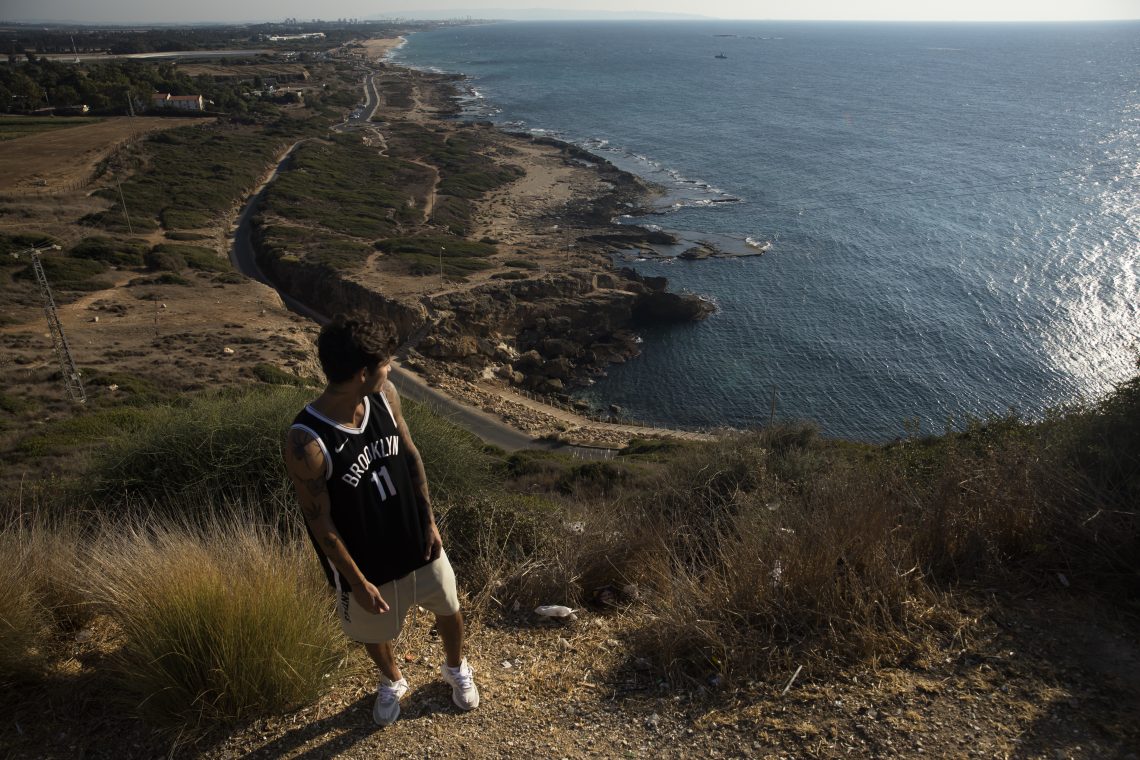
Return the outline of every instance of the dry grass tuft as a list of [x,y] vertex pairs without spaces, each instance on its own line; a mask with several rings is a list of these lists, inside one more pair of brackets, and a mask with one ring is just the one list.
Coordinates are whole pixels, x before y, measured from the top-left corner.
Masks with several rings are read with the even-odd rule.
[[60,636],[80,629],[90,621],[94,610],[81,590],[79,568],[86,543],[81,530],[74,520],[50,520],[37,512],[32,514],[19,514],[0,533],[0,677],[2,681],[34,678],[42,675]]
[[343,659],[344,639],[333,619],[331,605],[309,549],[297,535],[285,537],[256,522],[248,508],[228,518],[216,518],[196,526],[143,521],[104,530],[98,551],[92,553],[87,566],[91,593],[123,632],[124,644],[116,657],[117,673],[125,693],[133,697],[141,711],[159,725],[199,727],[277,711],[311,700],[322,688],[325,676]]

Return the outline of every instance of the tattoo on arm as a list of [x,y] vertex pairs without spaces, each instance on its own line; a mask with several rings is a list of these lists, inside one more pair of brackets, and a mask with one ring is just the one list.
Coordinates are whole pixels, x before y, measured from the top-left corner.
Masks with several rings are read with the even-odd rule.
[[[321,537],[320,542],[326,553],[331,556],[337,556],[337,548],[343,546],[341,539],[335,532],[329,532]],[[347,554],[347,549],[344,553]]]
[[303,461],[305,457],[305,449],[312,439],[301,431],[292,428],[289,432],[288,441],[292,456],[299,461]]

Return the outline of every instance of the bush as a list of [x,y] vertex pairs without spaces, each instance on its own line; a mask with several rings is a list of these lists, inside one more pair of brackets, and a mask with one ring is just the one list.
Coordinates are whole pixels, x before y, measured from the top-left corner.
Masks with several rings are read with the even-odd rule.
[[186,278],[171,272],[166,272],[146,282],[145,284],[160,285],[166,285],[189,286],[192,282]]
[[262,382],[271,385],[283,385],[301,387],[312,385],[303,378],[285,371],[274,365],[267,363],[259,363],[252,368],[252,372],[257,379]]
[[271,493],[287,487],[282,457],[282,444],[287,428],[298,411],[310,400],[311,393],[297,388],[279,386],[198,395],[178,404],[149,407],[146,414],[107,440],[89,474],[93,494],[102,501],[131,497],[154,501],[193,488],[214,494],[217,500],[245,495]]
[[173,729],[194,731],[220,723],[284,710],[314,699],[344,654],[344,640],[334,619],[330,595],[307,543],[298,533],[285,538],[260,523],[255,511],[238,504],[229,506],[227,519],[213,518],[201,527],[174,526],[138,521],[108,529],[88,565],[89,589],[122,631],[123,645],[114,657],[122,690],[155,723]]
[[230,271],[219,274],[212,278],[212,282],[219,284],[242,284],[247,281],[246,276],[236,271]]
[[28,400],[24,398],[0,392],[0,411],[13,415],[19,414],[34,408],[34,404]]
[[179,254],[162,250],[157,246],[147,253],[145,257],[146,265],[153,270],[178,273],[185,269],[187,265],[185,258]]
[[34,428],[17,442],[14,453],[23,458],[29,458],[55,455],[68,452],[73,456],[94,445],[102,445],[141,424],[148,411],[138,408],[115,407],[101,410],[87,410],[77,416],[51,421],[41,427]]
[[138,230],[155,228],[155,220],[160,219],[167,229],[193,229],[206,226],[240,200],[271,161],[281,139],[252,129],[236,127],[230,124],[203,125],[158,132],[130,149],[127,157],[145,161],[146,170],[138,172],[118,187],[96,192],[114,205],[111,209],[84,217],[83,222],[121,231],[126,228],[122,205],[124,199],[130,214],[131,225]]
[[494,246],[451,236],[414,236],[389,238],[378,241],[375,245],[377,249],[406,261],[411,274],[422,276],[439,273],[441,262],[447,276],[457,278],[490,268],[491,264],[485,260],[496,252]]
[[89,259],[103,262],[114,265],[131,267],[143,265],[148,243],[141,240],[131,240],[115,239],[99,236],[94,236],[83,239],[69,250],[68,254],[75,258]]
[[39,233],[0,233],[0,266],[13,266],[21,263],[21,259],[14,258],[9,254],[16,253],[22,254],[31,248],[40,248],[58,243],[55,239],[48,235]]
[[155,256],[169,256],[179,258],[186,263],[183,265],[195,270],[214,272],[222,272],[233,271],[228,259],[220,257],[213,249],[197,246],[168,243],[156,245],[150,255]]
[[[98,290],[109,287],[110,283],[97,277],[108,270],[108,266],[100,261],[62,256],[42,256],[41,260],[45,275],[53,289],[87,291]],[[15,275],[20,279],[35,280],[35,275],[30,263],[26,268]]]
[[403,398],[402,409],[414,441],[422,456],[434,501],[459,500],[483,491],[490,484],[496,458],[487,452],[481,440],[472,434],[448,421],[445,417],[426,406]]

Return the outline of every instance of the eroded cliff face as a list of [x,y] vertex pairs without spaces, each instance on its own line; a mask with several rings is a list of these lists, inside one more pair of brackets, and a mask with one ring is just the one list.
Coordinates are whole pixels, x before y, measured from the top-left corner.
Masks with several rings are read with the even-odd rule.
[[694,296],[668,293],[664,278],[644,278],[628,268],[617,272],[567,271],[519,281],[495,281],[467,290],[426,298],[421,301],[388,297],[326,268],[291,259],[262,256],[261,266],[266,275],[285,293],[325,315],[359,310],[394,321],[403,344],[402,353],[409,368],[456,374],[467,379],[498,377],[509,383],[541,393],[556,395],[603,372],[607,365],[627,360],[639,352],[636,328],[646,325],[702,320],[714,310],[711,304]]
[[[348,279],[341,274],[318,265],[309,264],[299,260],[291,260],[260,255],[259,251],[258,264],[262,271],[279,290],[329,318],[339,313],[361,311],[375,316],[388,318],[394,323],[402,341],[422,330],[430,323],[425,307],[419,304],[392,299]],[[257,235],[253,240],[255,247],[261,245]]]

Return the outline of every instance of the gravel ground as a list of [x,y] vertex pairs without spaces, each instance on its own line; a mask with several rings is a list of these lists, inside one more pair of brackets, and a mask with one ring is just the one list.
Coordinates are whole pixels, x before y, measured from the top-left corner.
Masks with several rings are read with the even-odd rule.
[[370,721],[376,677],[360,651],[353,654],[316,704],[224,730],[214,729],[207,738],[175,746],[126,713],[99,675],[99,662],[117,644],[97,626],[46,688],[5,695],[0,747],[12,758],[152,758],[166,755],[209,758],[444,757],[502,758],[863,757],[1008,758],[1137,758],[1140,736],[1140,647],[1135,622],[1115,620],[1070,597],[986,602],[968,644],[938,652],[904,667],[841,667],[822,657],[806,663],[785,693],[792,673],[774,673],[754,681],[708,677],[674,686],[625,644],[642,619],[636,609],[614,612],[582,611],[572,624],[544,623],[524,611],[471,621],[468,652],[483,698],[478,710],[460,713],[437,672],[443,651],[425,612],[410,617],[400,648],[409,685],[398,723],[381,730]]

